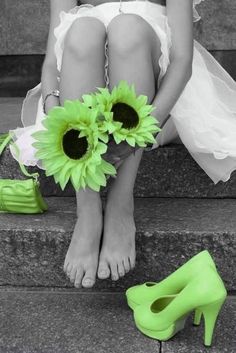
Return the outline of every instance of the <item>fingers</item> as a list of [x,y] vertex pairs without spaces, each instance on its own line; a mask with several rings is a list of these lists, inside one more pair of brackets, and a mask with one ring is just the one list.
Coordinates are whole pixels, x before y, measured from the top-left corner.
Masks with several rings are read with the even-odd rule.
[[109,143],[108,141],[108,147],[106,153],[102,155],[104,156],[102,158],[106,160],[108,162],[112,164],[120,163],[120,160],[123,160],[130,156],[130,154],[135,153],[135,152],[139,147],[137,146],[133,147],[129,145],[126,141],[122,141],[118,144],[117,145],[114,141],[110,141]]
[[112,164],[114,164],[120,161],[120,157],[116,155],[106,154],[105,153],[102,157],[103,159]]
[[123,164],[124,160],[120,159],[121,160],[117,161],[114,165],[117,170],[122,164]]

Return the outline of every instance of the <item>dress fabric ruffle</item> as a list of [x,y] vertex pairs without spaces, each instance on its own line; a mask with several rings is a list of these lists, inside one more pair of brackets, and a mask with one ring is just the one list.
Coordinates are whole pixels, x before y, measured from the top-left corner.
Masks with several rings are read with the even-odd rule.
[[[225,181],[230,179],[231,174],[236,168],[236,83],[232,78],[214,58],[198,41],[194,40],[194,48],[192,70],[192,75],[175,105],[171,110],[169,118],[156,138],[156,143],[143,150],[150,151],[158,147],[170,143],[179,138],[194,159],[216,185],[220,180]],[[167,19],[165,7],[146,0],[147,1],[127,1],[122,3],[114,2],[105,3],[95,6],[88,4],[77,6],[68,12],[61,11],[60,16],[60,24],[55,28],[54,33],[56,38],[55,51],[58,69],[60,73],[65,36],[71,25],[76,19],[85,16],[95,17],[101,20],[106,27],[114,17],[121,13],[133,13],[141,16],[151,25],[159,38],[161,45],[161,56],[159,60],[160,71],[157,84],[159,88],[170,63],[169,59],[171,44],[171,32]],[[12,130],[14,139],[20,150],[19,160],[26,165],[36,165],[43,170],[41,162],[35,156],[36,149],[30,144],[34,141],[30,134],[43,128],[41,122],[44,117],[42,104],[41,81],[37,86],[28,91],[22,105],[21,118],[23,126]],[[107,88],[109,84],[107,40],[105,41],[105,49],[104,78]],[[193,22],[199,21],[200,17],[195,8],[202,0],[193,0]],[[12,155],[17,160],[13,149],[11,148]]]

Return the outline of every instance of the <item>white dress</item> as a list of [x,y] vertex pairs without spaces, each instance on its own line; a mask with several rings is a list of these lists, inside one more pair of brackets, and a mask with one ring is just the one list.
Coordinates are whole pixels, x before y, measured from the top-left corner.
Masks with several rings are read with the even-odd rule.
[[[144,148],[146,152],[169,143],[178,137],[185,146],[193,158],[211,179],[215,184],[221,180],[225,182],[230,178],[231,174],[236,168],[236,83],[232,78],[214,58],[198,41],[194,40],[194,48],[192,70],[192,75],[175,105],[170,113],[170,117],[156,138],[156,143],[150,147]],[[68,12],[61,11],[60,16],[60,23],[54,31],[56,37],[55,52],[57,60],[57,67],[60,73],[65,34],[75,19],[84,16],[90,16],[98,18],[105,24],[106,28],[111,20],[120,13],[132,13],[140,15],[152,26],[160,40],[162,54],[159,60],[160,72],[158,79],[158,88],[168,67],[171,42],[171,33],[166,14],[166,7],[146,0],[144,1],[124,1],[121,8],[121,2],[108,2],[95,6],[88,4],[77,6]],[[24,127],[19,127],[11,131],[20,151],[19,160],[26,165],[36,165],[42,169],[41,161],[35,157],[36,149],[30,144],[35,141],[30,134],[43,127],[41,122],[44,116],[42,106],[41,81],[37,86],[28,91],[22,105],[21,120]],[[104,76],[107,88],[109,83],[108,70],[107,40],[105,46],[105,58]],[[193,22],[198,21],[200,17],[194,7],[203,0],[193,0]],[[13,149],[11,147],[11,154],[18,161]]]

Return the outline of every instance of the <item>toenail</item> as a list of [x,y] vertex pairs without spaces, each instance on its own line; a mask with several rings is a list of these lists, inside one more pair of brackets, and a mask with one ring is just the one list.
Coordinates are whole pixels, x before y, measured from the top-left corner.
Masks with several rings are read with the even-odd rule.
[[92,284],[92,280],[90,279],[85,279],[83,282],[83,284],[87,284],[88,285]]
[[103,270],[98,273],[103,276],[107,274],[107,271]]

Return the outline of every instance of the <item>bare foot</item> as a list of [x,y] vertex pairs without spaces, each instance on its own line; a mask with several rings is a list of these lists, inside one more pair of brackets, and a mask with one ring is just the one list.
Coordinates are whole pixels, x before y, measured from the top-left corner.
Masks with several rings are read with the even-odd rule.
[[133,194],[132,196],[128,195],[121,202],[119,197],[116,197],[118,191],[114,191],[107,199],[107,203],[105,209],[104,226],[102,246],[99,258],[98,276],[101,280],[111,276],[112,280],[117,280],[122,277],[135,266],[135,238],[136,228],[133,215],[134,207]]
[[83,204],[78,211],[78,218],[76,222],[70,245],[67,252],[64,263],[64,270],[72,283],[78,288],[82,286],[88,288],[92,287],[95,284],[98,261],[99,249],[103,223],[102,210],[102,204],[100,196],[88,198]]

